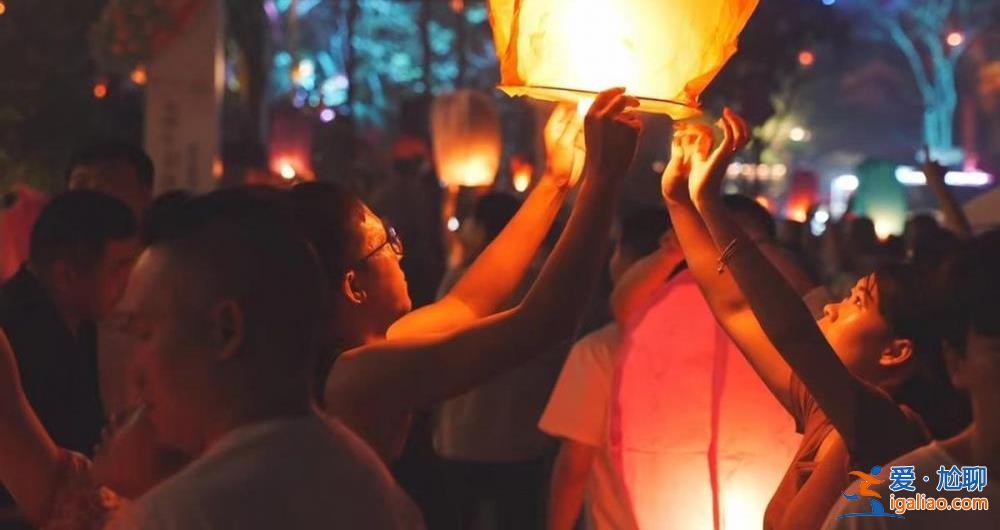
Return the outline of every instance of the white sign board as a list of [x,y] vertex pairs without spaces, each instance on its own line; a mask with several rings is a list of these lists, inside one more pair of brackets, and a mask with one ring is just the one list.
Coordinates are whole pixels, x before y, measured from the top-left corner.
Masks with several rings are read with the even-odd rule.
[[203,0],[202,5],[179,35],[174,37],[153,59],[148,67],[148,84],[146,89],[145,122],[145,146],[155,165],[156,175],[155,189],[157,193],[173,189],[186,189],[198,192],[208,192],[216,186],[213,174],[219,150],[221,97],[224,79],[224,62],[222,33],[223,17],[220,0]]

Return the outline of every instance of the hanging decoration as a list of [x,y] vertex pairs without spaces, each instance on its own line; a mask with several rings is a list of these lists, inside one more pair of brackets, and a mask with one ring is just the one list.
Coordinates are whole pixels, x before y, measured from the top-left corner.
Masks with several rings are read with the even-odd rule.
[[704,0],[697,2],[674,0],[489,0],[489,14],[501,72],[500,89],[512,96],[522,95],[545,100],[579,101],[609,87],[622,86],[641,100],[641,110],[669,115],[677,120],[699,114],[699,96],[737,49],[737,38],[757,6],[758,0]]
[[488,186],[493,183],[499,166],[501,153],[501,137],[499,115],[491,97],[483,93],[471,90],[460,90],[455,92],[439,96],[434,100],[431,111],[431,124],[435,165],[441,183],[448,187],[464,186],[469,187]]

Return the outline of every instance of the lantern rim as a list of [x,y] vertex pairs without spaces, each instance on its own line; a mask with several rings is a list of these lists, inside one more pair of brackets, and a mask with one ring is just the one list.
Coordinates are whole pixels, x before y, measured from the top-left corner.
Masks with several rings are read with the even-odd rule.
[[[510,96],[525,96],[546,101],[564,101],[579,102],[585,99],[592,99],[597,96],[598,92],[589,90],[539,85],[500,85],[496,87]],[[697,101],[688,102],[630,94],[640,101],[639,111],[657,114],[665,114],[676,120],[686,119],[700,116],[702,112],[700,105]]]

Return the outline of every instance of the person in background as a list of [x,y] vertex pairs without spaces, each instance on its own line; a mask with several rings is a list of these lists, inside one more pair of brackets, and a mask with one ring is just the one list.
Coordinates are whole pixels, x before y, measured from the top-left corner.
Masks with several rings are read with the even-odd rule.
[[93,460],[79,453],[59,446],[42,424],[23,391],[15,355],[4,332],[0,328],[0,481],[11,493],[23,518],[35,528],[46,530],[102,530],[128,500],[138,497],[185,465],[189,460],[178,452],[157,447],[146,407],[139,405],[108,421],[103,441],[95,448]]
[[[780,482],[780,466],[792,456],[797,439],[791,422],[778,405],[768,401],[768,392],[718,324],[689,269],[685,266],[677,270],[661,267],[657,273],[645,275],[642,283],[633,281],[631,271],[615,290],[611,305],[623,333],[612,392],[610,422],[612,458],[640,529],[703,528],[737,528],[762,518],[770,490]],[[768,249],[768,257],[801,283],[801,292],[809,288],[805,275],[772,240],[774,222],[766,209],[748,196],[728,195],[723,198],[727,210]],[[622,290],[647,293],[629,300],[621,295]],[[645,266],[642,261],[632,269]]]
[[[609,450],[608,416],[620,334],[618,324],[611,322],[583,337],[573,345],[538,424],[539,429],[561,440],[549,488],[547,530],[568,530],[573,529],[583,509],[588,528],[598,530],[628,530],[637,528],[628,500],[613,468]],[[646,208],[624,218],[619,239],[609,264],[610,279],[617,287],[625,275],[631,277],[631,289],[615,289],[613,297],[627,304],[626,299],[639,301],[650,294],[643,289],[645,278],[654,278],[658,284],[681,262],[682,256],[670,233],[669,219],[662,209]]]
[[106,142],[93,145],[73,155],[66,173],[66,185],[69,190],[86,189],[99,191],[117,198],[127,204],[131,209],[136,219],[140,219],[153,198],[154,184],[154,166],[148,154],[138,146],[122,142]]
[[0,288],[0,328],[4,328],[16,353],[24,392],[44,427],[59,446],[84,454],[90,454],[99,436],[104,417],[98,383],[95,322],[109,313],[122,293],[138,248],[135,219],[129,208],[117,199],[94,191],[68,191],[53,198],[41,213],[32,231],[29,258],[16,275]]
[[[868,499],[852,500],[841,497],[832,508],[824,526],[825,530],[879,530],[897,527],[916,530],[937,530],[945,528],[984,529],[1000,528],[1000,512],[996,507],[1000,499],[1000,485],[995,484],[989,471],[1000,467],[1000,304],[1000,284],[995,276],[1000,269],[1000,231],[994,230],[974,238],[960,253],[956,263],[950,266],[948,273],[954,299],[946,343],[946,356],[952,380],[957,387],[967,390],[972,398],[973,421],[957,436],[921,447],[885,465],[880,476],[884,482],[874,489],[886,511],[906,518],[902,521],[870,516],[839,519],[846,514],[872,512]],[[899,499],[916,497],[919,493],[935,498],[945,498],[949,504],[957,497],[986,498],[989,503],[989,510],[967,511],[953,510],[896,512],[890,500],[893,495]],[[981,483],[985,488],[980,491],[943,491],[936,486],[942,478],[939,472],[961,471],[964,466],[984,466]],[[914,481],[903,483],[892,480],[892,468],[897,467],[912,468]],[[919,479],[924,476],[932,477],[930,483]],[[848,491],[857,491],[854,485]]]
[[22,183],[14,185],[13,189],[4,194],[0,203],[0,283],[7,281],[16,273],[29,256],[31,230],[49,198],[47,194]]
[[[514,218],[448,294],[440,301],[412,312],[404,275],[398,264],[404,249],[397,234],[355,197],[336,188],[316,184],[296,187],[291,193],[301,228],[318,251],[333,288],[333,313],[328,325],[328,344],[343,354],[327,356],[328,374],[323,398],[326,411],[350,425],[389,463],[396,460],[407,437],[413,412],[425,409],[470,390],[489,379],[555,347],[572,336],[603,260],[595,245],[607,239],[623,176],[634,158],[641,122],[633,109],[639,102],[619,88],[600,93],[585,119],[587,151],[583,184],[565,230],[525,298],[515,308],[500,312],[521,281],[572,183],[568,171],[556,171],[538,185]],[[563,142],[569,163],[556,163],[556,167],[573,167],[577,126]]]
[[325,278],[314,252],[294,223],[284,194],[274,189],[243,188],[218,191],[180,203],[136,262],[115,316],[132,345],[131,373],[158,446],[176,450],[193,460],[184,469],[147,491],[113,518],[110,529],[297,529],[328,528],[388,530],[423,528],[418,511],[396,485],[373,451],[343,425],[316,412],[310,386],[327,312]]
[[[561,346],[442,404],[434,415],[433,441],[435,452],[442,458],[446,492],[457,512],[457,529],[470,530],[478,528],[487,514],[493,513],[497,529],[526,530],[542,527],[544,516],[544,492],[553,440],[538,431],[536,424],[557,375],[564,351]],[[480,253],[492,242],[518,211],[520,202],[512,195],[497,192],[484,195],[476,203],[473,214],[462,223],[460,236],[464,247],[465,263],[448,272],[440,289],[440,296],[445,296]],[[537,273],[538,265],[534,263],[521,286],[503,308],[512,308],[519,302]]]
[[[907,406],[906,391],[926,360],[938,354],[944,328],[939,317],[948,310],[934,285],[915,267],[892,263],[861,279],[842,302],[825,306],[824,315],[817,323],[791,287],[727,213],[719,195],[727,161],[749,138],[748,126],[727,108],[719,124],[725,136],[713,151],[711,136],[696,130],[675,135],[674,146],[682,155],[672,159],[663,178],[663,191],[685,256],[713,312],[780,404],[795,418],[798,431],[803,432],[802,442],[764,517],[765,529],[818,528],[844,488],[844,478],[850,470],[867,470],[927,442],[929,434],[919,417]],[[919,386],[913,392],[930,391]]]

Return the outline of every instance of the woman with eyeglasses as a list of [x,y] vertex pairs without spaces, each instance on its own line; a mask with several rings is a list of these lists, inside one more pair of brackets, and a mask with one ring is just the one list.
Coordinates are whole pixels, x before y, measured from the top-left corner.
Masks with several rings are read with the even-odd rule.
[[570,112],[559,134],[548,134],[549,164],[547,174],[501,234],[486,248],[452,289],[440,301],[412,312],[406,281],[400,262],[404,247],[395,233],[355,195],[329,184],[303,184],[290,191],[294,210],[328,272],[332,293],[332,310],[329,339],[338,351],[323,385],[322,399],[325,409],[349,425],[389,463],[398,458],[406,438],[412,413],[460,394],[570,338],[604,261],[604,251],[622,182],[634,155],[641,122],[632,109],[639,103],[619,88],[599,93],[585,120],[587,154],[582,187],[565,231],[525,299],[512,310],[498,312],[521,282],[571,186],[575,139],[581,127]]

